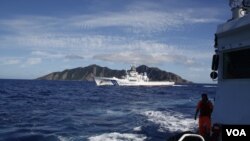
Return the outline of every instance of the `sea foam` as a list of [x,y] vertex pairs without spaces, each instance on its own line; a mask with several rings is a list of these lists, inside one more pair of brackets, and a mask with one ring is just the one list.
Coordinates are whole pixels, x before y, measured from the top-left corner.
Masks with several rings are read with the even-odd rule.
[[197,126],[197,124],[194,119],[188,118],[186,118],[183,114],[171,111],[162,112],[160,111],[146,111],[141,114],[145,116],[148,118],[147,120],[159,125],[159,129],[158,130],[159,132],[163,132],[167,131],[174,132],[193,131]]
[[126,133],[122,133],[115,132],[111,133],[105,133],[100,135],[94,136],[88,138],[89,140],[90,141],[129,141],[127,140],[132,141],[144,141],[147,137],[143,135],[136,134]]

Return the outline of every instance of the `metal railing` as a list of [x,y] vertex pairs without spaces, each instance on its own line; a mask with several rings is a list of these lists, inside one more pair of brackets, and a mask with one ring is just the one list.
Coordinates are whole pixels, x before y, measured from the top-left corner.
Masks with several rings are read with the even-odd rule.
[[182,135],[182,137],[177,141],[182,141],[187,137],[196,137],[200,139],[202,140],[200,141],[205,141],[203,137],[201,135],[195,134],[186,134]]

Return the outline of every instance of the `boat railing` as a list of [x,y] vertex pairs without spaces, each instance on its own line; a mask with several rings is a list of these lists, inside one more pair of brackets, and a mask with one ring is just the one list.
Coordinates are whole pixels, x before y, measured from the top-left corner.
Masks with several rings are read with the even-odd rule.
[[182,135],[182,137],[177,141],[183,141],[189,137],[200,139],[200,141],[205,141],[205,140],[201,135],[195,134],[186,134]]

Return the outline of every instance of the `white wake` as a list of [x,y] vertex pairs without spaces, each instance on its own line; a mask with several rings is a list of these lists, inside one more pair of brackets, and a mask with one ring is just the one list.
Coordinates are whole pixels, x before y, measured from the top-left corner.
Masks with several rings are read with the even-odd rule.
[[136,134],[124,133],[112,132],[114,133],[105,133],[100,135],[94,136],[88,138],[89,140],[90,141],[144,141],[147,137],[143,135]]
[[173,112],[165,111],[167,112],[155,111],[146,111],[141,114],[145,116],[148,118],[147,120],[159,125],[161,127],[157,130],[159,131],[162,132],[168,131],[173,132],[181,131],[179,132],[188,131],[192,131],[196,129],[197,125],[196,121],[195,120],[190,118],[186,118],[183,114],[175,112],[171,111]]

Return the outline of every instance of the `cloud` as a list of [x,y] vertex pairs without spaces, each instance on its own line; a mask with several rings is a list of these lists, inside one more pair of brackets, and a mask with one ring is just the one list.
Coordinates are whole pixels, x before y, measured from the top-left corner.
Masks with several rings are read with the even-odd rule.
[[3,64],[8,65],[16,65],[20,63],[22,61],[19,59],[9,59],[5,60]]
[[199,72],[197,73],[207,71],[211,71],[210,68],[198,67],[190,67],[189,70],[193,72]]
[[0,57],[0,65],[17,65],[22,63],[23,58],[21,57]]
[[0,62],[4,65],[20,65],[22,67],[27,67],[25,66],[40,64],[42,62],[42,58],[34,57],[29,58],[23,57],[7,57],[3,58],[0,58]]
[[26,62],[26,64],[30,65],[34,65],[39,64],[43,61],[42,60],[41,58],[28,58]]
[[[110,46],[116,46],[127,48],[126,46],[130,46],[134,42],[135,32],[140,34],[140,36],[150,33],[159,33],[170,30],[175,30],[186,25],[213,23],[221,21],[218,18],[220,14],[218,9],[212,8],[187,8],[183,7],[181,10],[177,10],[170,5],[166,7],[156,3],[148,2],[137,3],[135,2],[125,8],[115,12],[104,11],[96,13],[77,15],[60,18],[59,17],[45,16],[17,16],[16,18],[8,19],[0,19],[0,27],[9,32],[10,34],[0,36],[0,41],[3,47],[14,46],[24,48],[54,50],[60,48],[60,49],[80,51],[86,50],[85,51],[88,56],[90,51],[104,51],[103,47],[110,49]],[[185,30],[185,28],[181,28],[181,30]],[[142,40],[148,40],[147,38]]]
[[66,55],[65,58],[68,59],[75,59],[73,60],[78,59],[80,60],[85,58],[84,57],[77,55]]
[[[165,43],[162,43],[154,41],[148,41],[136,40],[127,45],[119,45],[111,46],[109,47],[114,49],[113,50],[112,52],[105,51],[107,52],[93,52],[93,59],[109,62],[122,63],[129,64],[134,63],[139,64],[143,64],[156,65],[169,63],[181,65],[186,66],[200,66],[204,65],[204,61],[211,59],[212,53],[208,52],[204,52],[204,50],[195,49],[191,49],[188,45],[181,47],[174,45],[169,45]],[[117,48],[116,51],[114,48]]]
[[[145,54],[141,54],[130,52],[122,52],[120,53],[105,54],[101,54],[95,55],[94,54],[93,59],[95,59],[103,61],[123,63],[129,63],[127,64],[134,63],[140,63],[144,64],[146,62],[150,64],[155,64],[154,60],[153,60],[151,55]],[[146,58],[150,61],[146,61],[145,59]]]
[[56,59],[69,60],[76,59],[80,60],[84,59],[87,63],[97,61],[114,62],[117,64],[123,63],[128,64],[135,63],[139,64],[160,65],[167,63],[176,64],[184,66],[188,69],[188,67],[192,67],[191,71],[198,71],[199,66],[202,66],[204,61],[208,60],[211,56],[206,49],[196,48],[193,46],[198,46],[196,40],[202,41],[202,48],[207,43],[197,36],[190,40],[190,37],[186,35],[180,35],[185,37],[189,40],[195,42],[192,44],[183,44],[182,39],[176,39],[170,43],[168,41],[170,36],[177,36],[174,38],[180,38],[179,34],[184,30],[188,30],[192,27],[198,25],[216,23],[220,22],[220,9],[208,7],[192,8],[188,8],[184,6],[176,8],[169,5],[161,5],[155,2],[151,2],[144,4],[140,2],[132,3],[133,4],[125,6],[117,11],[113,11],[105,10],[97,13],[93,12],[70,16],[63,15],[59,17],[34,15],[24,15],[14,16],[8,19],[0,19],[0,29],[8,34],[0,34],[0,48],[22,50],[32,52],[21,59],[17,59],[13,58],[7,61],[6,64],[22,64],[26,66],[38,64],[49,60]]
[[207,12],[215,10],[215,9],[211,10],[198,8],[195,9],[183,9],[180,11],[157,11],[153,10],[143,9],[139,11],[134,11],[112,12],[105,12],[100,14],[79,16],[74,17],[71,19],[72,25],[84,28],[94,28],[113,27],[117,27],[126,28],[132,29],[129,31],[150,32],[158,32],[175,29],[187,24],[196,24],[215,23],[222,22],[218,17],[218,13],[211,14],[207,14]]
[[60,58],[64,58],[64,55],[60,53],[51,52],[41,51],[32,51],[31,54],[32,56],[36,56],[46,59],[53,59]]
[[54,52],[38,51],[32,51],[31,54],[32,56],[39,57],[45,59],[60,59],[75,60],[80,60],[84,59],[84,57],[80,55],[72,54],[64,53]]
[[122,63],[129,64],[133,63],[140,64],[155,65],[169,63],[178,64],[188,66],[195,66],[200,65],[198,61],[197,61],[193,58],[188,57],[183,55],[176,55],[162,54],[156,53],[158,54],[150,54],[131,52],[123,52],[119,53],[105,54],[100,54],[93,56],[93,58],[98,60],[110,62]]
[[[143,33],[160,32],[170,30],[174,30],[185,25],[215,23],[222,22],[219,18],[221,14],[219,8],[209,7],[195,7],[191,8],[183,7],[179,10],[168,5],[163,7],[162,5],[151,2],[146,3],[144,2],[140,3],[133,3],[126,8],[118,11],[112,12],[108,11],[108,10],[96,13],[84,13],[84,14],[65,17],[59,18],[61,17],[29,15],[18,16],[12,19],[0,19],[0,26],[4,28],[5,30],[23,35],[31,34],[30,39],[39,41],[35,36],[32,37],[32,35],[38,33],[42,35],[53,32],[54,33],[59,34],[71,32],[75,32],[78,33],[84,31],[81,29],[90,29],[89,31],[94,29],[100,31],[104,28],[109,27],[113,30],[119,29],[126,32],[132,33],[136,32]],[[54,40],[56,45],[60,45],[61,43]],[[43,44],[45,42],[39,42]]]

